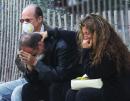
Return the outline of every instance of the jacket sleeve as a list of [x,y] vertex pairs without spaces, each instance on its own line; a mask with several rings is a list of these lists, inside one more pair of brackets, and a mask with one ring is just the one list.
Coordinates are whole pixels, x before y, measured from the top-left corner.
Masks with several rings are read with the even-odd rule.
[[56,28],[54,29],[52,29],[47,31],[48,33],[48,37],[54,37],[56,39],[60,38],[64,39],[67,43],[74,45],[77,45],[77,32],[73,31],[63,30]]
[[22,72],[25,72],[26,70],[24,64],[21,60],[17,54],[15,61],[15,65],[16,64],[18,69]]
[[81,75],[82,73],[83,68],[81,66],[80,68],[79,61],[80,57],[79,52],[77,47],[73,48],[67,45],[64,41],[59,41],[61,42],[57,43],[56,50],[56,56],[55,54],[57,60],[57,64],[54,66],[50,65],[46,65],[43,61],[38,61],[35,68],[36,68],[35,73],[33,72],[35,75],[36,73],[35,77],[30,75],[33,73],[28,73],[26,74],[28,78],[29,82],[38,82],[38,80],[41,81],[49,83],[54,82],[62,82],[70,80],[76,77]]
[[85,55],[83,59],[83,63],[84,65],[85,71],[89,78],[93,79],[100,78],[107,78],[111,77],[111,75],[115,74],[116,70],[116,68],[115,70],[116,66],[114,62],[109,56],[105,55],[103,57],[101,63],[95,65],[91,65],[91,61],[90,56],[91,51],[89,49],[89,52],[86,48],[85,50],[84,48],[83,53]]

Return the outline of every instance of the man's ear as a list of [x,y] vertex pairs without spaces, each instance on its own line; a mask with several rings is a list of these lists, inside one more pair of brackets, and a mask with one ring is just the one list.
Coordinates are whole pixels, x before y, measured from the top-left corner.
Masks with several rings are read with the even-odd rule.
[[38,21],[39,23],[43,22],[43,17],[41,16],[39,16]]

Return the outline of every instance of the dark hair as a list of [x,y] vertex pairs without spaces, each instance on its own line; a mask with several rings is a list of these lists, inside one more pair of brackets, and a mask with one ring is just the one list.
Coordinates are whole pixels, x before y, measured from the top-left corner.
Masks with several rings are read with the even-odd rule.
[[128,67],[129,69],[130,61],[130,55],[127,46],[123,43],[122,39],[118,36],[118,34],[112,27],[108,22],[107,20],[106,20],[102,17],[100,15],[90,14],[90,15],[85,17],[81,22],[80,27],[81,28],[78,37],[80,45],[81,44],[83,40],[82,27],[86,27],[88,30],[92,35],[92,40],[94,40],[92,44],[92,52],[91,57],[92,61],[92,65],[100,64],[103,58],[101,58],[105,55],[107,55],[115,62],[117,70],[120,72],[122,71],[122,67],[126,68]]
[[21,47],[22,46],[27,46],[31,48],[36,48],[38,46],[38,42],[41,41],[42,37],[39,33],[23,33],[20,38],[19,46]]
[[42,16],[43,18],[43,14],[41,8],[38,6],[36,6],[35,11],[35,16],[37,17]]

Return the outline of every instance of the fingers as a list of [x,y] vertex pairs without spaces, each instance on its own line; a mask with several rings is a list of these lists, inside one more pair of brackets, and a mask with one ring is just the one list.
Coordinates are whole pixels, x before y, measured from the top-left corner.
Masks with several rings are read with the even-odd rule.
[[92,40],[83,40],[82,45],[83,48],[91,48],[92,46]]
[[29,65],[33,65],[36,59],[35,58],[35,57],[28,53],[22,50],[19,52],[19,56],[22,61],[23,62]]
[[26,56],[32,55],[22,50],[20,50],[19,52],[19,56],[20,55],[24,57],[28,57]]
[[26,52],[25,53],[22,49],[19,53],[19,56],[23,62],[25,62],[30,58],[30,54]]
[[90,40],[89,43],[89,48],[93,47],[92,46],[92,40]]
[[25,63],[29,63],[27,62],[30,61],[31,57],[30,55],[25,57],[25,56],[20,55],[21,60]]
[[40,41],[44,41],[44,39],[48,37],[48,35],[47,31],[43,32],[40,32],[40,33],[42,36],[42,40]]

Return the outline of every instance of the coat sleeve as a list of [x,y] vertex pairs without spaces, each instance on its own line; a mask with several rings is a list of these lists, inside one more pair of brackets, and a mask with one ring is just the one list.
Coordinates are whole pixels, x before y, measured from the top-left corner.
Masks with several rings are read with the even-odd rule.
[[78,54],[74,51],[70,51],[67,47],[63,47],[65,48],[61,48],[56,51],[58,51],[57,54],[57,62],[58,60],[57,64],[58,63],[54,68],[54,66],[52,67],[48,65],[44,64],[44,63],[39,61],[39,63],[37,65],[37,71],[38,71],[40,75],[39,74],[39,78],[45,80],[45,81],[54,82],[61,82],[65,81],[70,80],[76,77],[78,73],[80,69],[78,70],[76,70],[80,67],[78,67],[79,63],[78,65],[79,60],[77,59],[79,59],[77,55],[75,54]]
[[77,45],[77,32],[73,31],[63,30],[56,28],[54,29],[52,29],[47,31],[48,33],[48,37],[54,37],[56,39],[60,38],[64,39],[67,43],[73,45]]
[[[79,63],[80,57],[79,51],[78,49],[75,45],[73,46],[68,45],[65,41],[62,40],[58,42],[56,46],[56,50],[54,51],[56,51],[55,56],[57,60],[57,64],[54,66],[45,64],[43,61],[38,61],[35,68],[36,68],[35,73],[34,72],[33,70],[33,74],[35,74],[35,76],[36,77],[32,76],[31,77],[32,73],[26,73],[26,76],[29,82],[38,82],[38,80],[40,81],[52,83],[50,82],[62,82],[70,80],[76,77],[81,75],[83,71],[83,70],[82,66],[81,68]],[[35,81],[34,79],[35,78]]]

